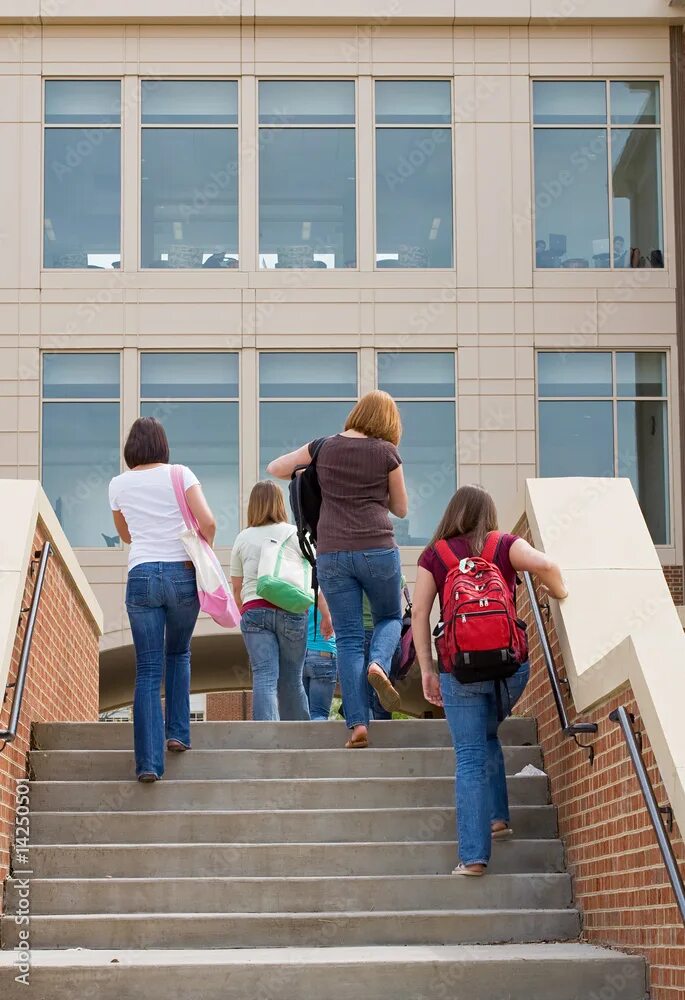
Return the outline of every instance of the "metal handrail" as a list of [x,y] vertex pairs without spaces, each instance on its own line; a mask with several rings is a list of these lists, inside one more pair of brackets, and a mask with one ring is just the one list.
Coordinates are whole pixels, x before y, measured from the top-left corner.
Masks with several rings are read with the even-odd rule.
[[0,740],[5,744],[13,742],[16,738],[19,718],[21,710],[33,637],[48,561],[52,550],[50,541],[46,541],[40,551],[35,553],[35,559],[38,563],[38,569],[30,606],[26,609],[22,609],[22,613],[28,610],[28,617],[24,635],[16,679],[8,688],[13,687],[12,705],[7,729],[0,732]]
[[662,813],[666,811],[670,812],[670,807],[663,809],[658,805],[651,782],[644,763],[638,742],[637,735],[633,729],[634,716],[623,705],[610,713],[609,720],[620,725],[653,828],[655,832],[659,848],[672,886],[683,923],[685,924],[685,887],[673,849],[662,819]]
[[523,575],[535,624],[539,637],[543,655],[562,731],[567,737],[572,738],[581,749],[587,750],[592,765],[594,758],[594,750],[592,746],[579,743],[578,736],[585,734],[596,734],[598,730],[598,724],[589,722],[579,723],[569,723],[568,716],[564,702],[561,684],[557,671],[533,582],[530,573],[526,571]]

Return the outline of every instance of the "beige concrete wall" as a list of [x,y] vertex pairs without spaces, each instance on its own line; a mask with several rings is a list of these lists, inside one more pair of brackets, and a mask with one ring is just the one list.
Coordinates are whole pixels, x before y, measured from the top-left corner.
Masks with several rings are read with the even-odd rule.
[[[123,426],[138,415],[137,352],[145,348],[241,350],[242,503],[256,475],[256,353],[261,349],[346,349],[360,352],[361,390],[371,388],[374,349],[457,350],[458,356],[459,482],[478,481],[495,493],[505,525],[513,524],[523,508],[525,480],[536,473],[534,356],[536,348],[656,348],[668,351],[671,385],[676,374],[674,280],[672,270],[536,272],[533,267],[531,128],[531,76],[660,78],[664,94],[665,247],[668,262],[673,250],[668,27],[657,20],[674,14],[663,2],[631,0],[625,16],[653,18],[652,24],[496,24],[394,24],[408,5],[402,0],[395,13],[368,24],[118,24],[0,25],[0,363],[0,477],[36,478],[39,474],[40,350],[107,349],[123,351]],[[138,271],[139,134],[137,96],[139,76],[227,76],[241,80],[240,271]],[[268,76],[349,77],[358,79],[358,270],[257,271],[256,81]],[[41,76],[123,77],[123,236],[122,271],[41,271]],[[454,85],[454,131],[456,267],[453,271],[374,271],[372,78],[376,77],[452,77]],[[105,611],[107,647],[127,641],[123,603],[125,554],[112,550],[80,550],[80,557]],[[676,400],[671,398],[670,435],[674,527],[681,523]],[[107,3],[55,5],[76,17],[103,16]],[[530,17],[531,3],[488,5],[503,18]],[[677,534],[672,546],[659,551],[664,564],[682,562],[682,541]],[[305,14],[311,4],[278,4],[278,10]],[[616,4],[598,4],[592,8],[607,18]],[[535,0],[536,16],[552,18],[541,0]],[[169,17],[184,6],[179,2],[163,8]],[[451,0],[442,5],[449,21],[455,16]],[[262,0],[258,9],[276,14],[276,6]],[[406,551],[407,566],[415,564],[416,550]],[[360,13],[351,3],[335,7]],[[431,5],[420,10],[430,20]]]

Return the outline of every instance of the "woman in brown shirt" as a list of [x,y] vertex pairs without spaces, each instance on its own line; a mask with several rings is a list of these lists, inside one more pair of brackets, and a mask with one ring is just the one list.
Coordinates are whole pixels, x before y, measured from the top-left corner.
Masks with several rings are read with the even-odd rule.
[[[392,658],[400,638],[402,614],[401,601],[401,566],[389,512],[401,518],[407,515],[408,503],[401,461],[397,448],[401,435],[401,420],[396,404],[388,394],[377,390],[363,397],[348,416],[343,432],[325,440],[317,456],[317,472],[322,494],[322,503],[318,527],[317,568],[320,584],[330,610],[337,641],[338,665],[347,724],[352,731],[347,748],[368,747],[369,704],[367,682],[376,690],[384,707],[391,712],[399,706],[399,697],[389,680]],[[316,440],[270,463],[268,473],[287,480],[296,467],[310,463]],[[364,635],[362,604],[364,592],[371,603],[374,625],[368,672],[364,668]]]

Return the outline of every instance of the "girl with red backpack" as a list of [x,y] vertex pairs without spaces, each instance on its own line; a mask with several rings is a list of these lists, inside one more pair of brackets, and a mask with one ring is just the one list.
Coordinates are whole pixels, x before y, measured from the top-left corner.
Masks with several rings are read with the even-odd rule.
[[[454,494],[431,541],[419,559],[412,614],[413,635],[426,699],[434,705],[444,707],[456,755],[457,830],[460,862],[452,874],[475,876],[484,875],[491,856],[491,841],[511,837],[505,765],[497,728],[523,694],[529,675],[525,627],[515,614],[517,571],[535,573],[553,598],[565,599],[567,591],[558,565],[518,536],[498,532],[496,507],[490,494],[478,486],[463,486]],[[434,665],[431,644],[430,617],[436,597],[440,600],[441,618],[435,633],[439,666]]]

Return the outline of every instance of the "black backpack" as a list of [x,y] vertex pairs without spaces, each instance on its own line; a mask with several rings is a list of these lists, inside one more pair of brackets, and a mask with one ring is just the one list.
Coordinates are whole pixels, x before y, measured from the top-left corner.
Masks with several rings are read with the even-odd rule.
[[317,470],[317,461],[321,448],[328,438],[320,438],[311,443],[311,462],[305,466],[299,466],[294,469],[289,486],[289,499],[301,551],[314,570],[316,566],[316,551],[317,531],[322,499]]

